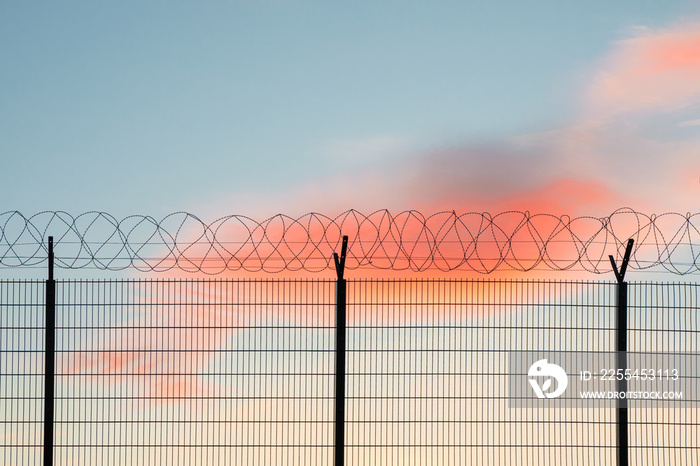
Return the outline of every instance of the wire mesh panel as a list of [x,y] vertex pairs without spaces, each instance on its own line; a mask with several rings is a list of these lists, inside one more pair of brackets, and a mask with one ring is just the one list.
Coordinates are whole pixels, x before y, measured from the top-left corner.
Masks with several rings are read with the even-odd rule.
[[508,356],[513,351],[611,351],[614,344],[614,285],[606,283],[564,282],[424,280],[420,281],[348,281],[348,357],[346,442],[348,465],[409,464],[433,465],[454,464],[490,465],[513,464],[542,465],[615,464],[615,411],[609,408],[584,408],[575,406],[564,409],[513,407],[509,401],[508,376]]
[[[700,401],[698,388],[700,369],[698,354],[700,354],[700,311],[698,297],[699,285],[691,283],[630,283],[628,314],[628,347],[630,355],[637,355],[641,366],[633,369],[654,370],[654,379],[650,384],[663,395],[667,390],[673,395],[673,378],[687,379],[681,398],[668,397],[653,401],[639,400],[630,400],[630,464],[671,464],[700,465]],[[633,373],[631,382],[639,384],[639,375]],[[660,354],[667,356],[662,358],[649,357],[649,354]],[[659,360],[664,361],[665,365],[659,364]]]
[[[335,356],[334,281],[307,280],[119,280],[57,282],[56,361],[54,448],[56,464],[271,464],[329,465],[333,463],[334,367]],[[549,351],[588,355],[615,350],[615,284],[598,282],[457,280],[348,280],[345,452],[347,465],[416,464],[615,465],[617,421],[614,405],[585,403],[571,388],[562,397],[566,406],[519,404],[510,384],[515,379],[527,383],[528,371],[512,370],[513,354],[534,355]],[[0,280],[0,459],[4,465],[42,463],[44,343],[44,282]],[[698,355],[700,330],[696,284],[631,284],[629,288],[628,354]],[[648,404],[629,399],[630,464],[698,464],[699,412],[697,394],[687,393],[684,398]],[[698,359],[681,359],[677,369],[690,383],[698,381]]]
[[138,464],[157,465],[262,464],[328,464],[332,457],[333,367],[333,283],[320,281],[184,281],[75,281],[58,283],[55,454],[57,464]]
[[0,460],[3,465],[42,465],[43,425],[44,371],[45,289],[44,282],[32,281],[0,281]]

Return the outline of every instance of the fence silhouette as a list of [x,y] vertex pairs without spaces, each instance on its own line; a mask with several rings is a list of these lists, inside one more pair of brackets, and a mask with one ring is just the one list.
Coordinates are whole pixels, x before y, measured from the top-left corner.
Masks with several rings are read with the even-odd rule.
[[[60,464],[333,464],[334,437],[335,280],[148,280],[56,281],[54,462]],[[510,406],[508,357],[515,352],[566,351],[588,353],[615,350],[615,283],[570,281],[418,280],[347,280],[345,459],[346,464],[618,464],[615,405],[585,406],[580,400],[562,410],[543,405],[527,408]],[[0,454],[3,464],[38,464],[42,463],[45,281],[0,281],[0,411],[2,419]],[[628,352],[699,353],[698,284],[629,283]],[[698,464],[699,401],[690,394],[684,399],[645,404],[629,401],[629,464]],[[683,377],[697,377],[697,367],[680,367]]]
[[417,211],[394,213],[384,210],[366,214],[351,209],[334,217],[311,212],[298,218],[280,214],[261,221],[238,215],[230,215],[208,223],[189,213],[175,213],[158,220],[150,216],[132,215],[119,220],[105,212],[88,212],[76,216],[63,212],[44,212],[28,216],[14,210],[0,214],[0,267],[35,267],[44,265],[47,257],[47,236],[54,236],[60,251],[55,263],[58,268],[95,268],[103,270],[181,271],[217,274],[228,271],[277,272],[284,270],[318,272],[333,268],[332,254],[339,249],[344,234],[350,237],[347,268],[351,270],[360,268],[377,270],[442,271],[462,270],[487,274],[497,270],[582,270],[597,274],[610,272],[608,256],[623,251],[629,237],[636,241],[629,266],[636,270],[660,270],[680,275],[700,272],[700,213],[647,214],[624,208],[604,217],[574,217],[511,211],[497,214],[447,211],[427,215]]
[[[334,219],[313,214],[293,220],[282,215],[235,230],[249,220],[234,215],[206,225],[189,214],[174,214],[159,222],[147,217],[130,217],[118,222],[102,212],[74,216],[52,211],[26,218],[15,212],[1,214],[0,267],[49,267],[49,281],[0,280],[0,457],[5,464],[562,464],[699,464],[698,385],[700,326],[697,283],[625,283],[625,270],[660,267],[681,275],[698,271],[696,215],[646,216],[624,208],[603,219],[559,217],[512,212],[496,215],[443,213],[424,218],[418,212],[360,214],[351,210]],[[554,403],[530,403],[533,364],[553,357],[591,358],[600,368],[626,372],[635,359],[652,353],[673,356],[673,367],[661,364],[656,368],[677,370],[684,396],[673,399],[586,402],[571,388]],[[346,279],[345,269],[473,270],[486,273],[502,268],[608,271],[613,267],[618,283],[575,281],[429,279],[378,280]],[[151,271],[181,270],[217,273],[228,270],[323,270],[335,266],[338,280],[240,279],[54,280],[53,263],[59,267],[121,270],[128,267]],[[622,378],[613,385],[619,390],[648,390],[649,381]],[[43,245],[48,233],[59,231],[55,258],[52,237]],[[581,384],[568,366],[570,385]],[[349,230],[358,234],[352,241],[340,236]]]

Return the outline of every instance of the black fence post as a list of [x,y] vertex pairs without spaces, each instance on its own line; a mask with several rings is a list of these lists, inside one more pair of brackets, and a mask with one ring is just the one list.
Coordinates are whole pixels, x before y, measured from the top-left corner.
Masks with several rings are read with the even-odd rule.
[[[625,373],[627,368],[627,315],[628,285],[624,280],[627,267],[634,243],[633,239],[629,239],[621,266],[618,271],[613,255],[609,256],[617,281],[617,288],[616,305],[617,309],[616,324],[616,353],[618,373],[622,372],[622,377],[617,380],[617,392],[626,394],[628,386]],[[618,442],[617,455],[617,466],[628,466],[629,462],[628,417],[628,405],[626,396],[618,399],[617,410],[617,438]]]
[[45,322],[46,326],[45,331],[45,365],[44,388],[44,466],[53,466],[53,459],[54,391],[55,359],[55,283],[53,270],[54,264],[53,237],[49,235],[48,242],[48,278],[45,289],[46,295]]
[[348,236],[343,236],[341,254],[334,253],[334,258],[337,275],[336,290],[336,356],[335,379],[335,419],[334,462],[335,466],[344,466],[344,449],[345,405],[346,327],[346,281],[344,277],[344,271],[348,241]]

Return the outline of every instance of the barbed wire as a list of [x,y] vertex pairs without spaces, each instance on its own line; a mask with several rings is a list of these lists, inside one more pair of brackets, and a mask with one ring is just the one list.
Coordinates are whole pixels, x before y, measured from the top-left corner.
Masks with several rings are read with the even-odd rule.
[[350,269],[360,268],[423,271],[432,270],[444,271],[463,270],[485,274],[504,269],[523,271],[545,269],[562,271],[581,268],[592,273],[610,273],[609,253],[620,258],[629,237],[635,240],[630,267],[639,270],[659,268],[680,276],[700,271],[700,213],[649,215],[624,207],[604,217],[574,217],[511,211],[497,214],[447,211],[426,215],[414,210],[395,213],[380,209],[367,215],[352,209],[333,217],[311,212],[296,218],[279,214],[261,221],[239,215],[229,215],[208,223],[187,212],[172,213],[159,220],[147,215],[130,215],[119,220],[107,213],[94,211],[75,216],[63,211],[41,212],[28,217],[17,211],[0,213],[0,267],[36,267],[46,261],[48,236],[54,236],[56,267],[75,269],[89,267],[114,271],[130,268],[150,272],[177,270],[215,275],[227,271],[267,272],[300,271],[319,272],[333,267],[332,253],[339,250],[343,234],[350,237],[346,267]]

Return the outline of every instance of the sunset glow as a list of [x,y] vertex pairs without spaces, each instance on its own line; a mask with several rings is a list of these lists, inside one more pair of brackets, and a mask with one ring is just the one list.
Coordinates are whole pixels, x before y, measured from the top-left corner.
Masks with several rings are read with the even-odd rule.
[[[296,466],[480,465],[577,466],[698,464],[700,346],[700,5],[686,0],[591,2],[204,2],[38,2],[0,2],[0,200],[0,464],[210,466],[227,465]],[[635,370],[677,373],[677,377],[634,378]]]

